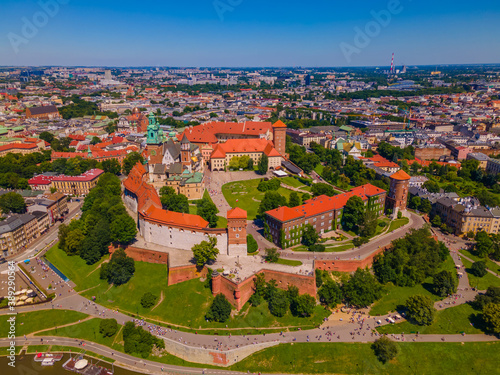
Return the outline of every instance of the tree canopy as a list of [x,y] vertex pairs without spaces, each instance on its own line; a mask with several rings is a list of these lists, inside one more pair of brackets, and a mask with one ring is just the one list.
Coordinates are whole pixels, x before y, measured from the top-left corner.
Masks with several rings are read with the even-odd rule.
[[209,237],[209,241],[202,241],[200,244],[194,245],[192,249],[193,255],[196,261],[196,265],[200,267],[204,266],[206,264],[210,261],[215,261],[220,251],[216,248],[217,244],[217,237]]

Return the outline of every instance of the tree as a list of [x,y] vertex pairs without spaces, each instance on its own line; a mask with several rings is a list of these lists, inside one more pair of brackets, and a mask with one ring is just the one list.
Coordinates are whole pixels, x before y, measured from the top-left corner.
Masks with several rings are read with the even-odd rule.
[[99,332],[101,333],[103,337],[110,337],[114,335],[117,332],[118,328],[118,324],[116,319],[102,319],[100,322],[99,328]]
[[498,287],[490,286],[487,290],[485,294],[480,294],[476,295],[473,305],[474,308],[478,310],[482,310],[487,304],[491,303],[500,304],[500,287]]
[[206,318],[210,321],[222,322],[226,322],[229,318],[231,314],[231,309],[232,309],[231,305],[223,294],[218,294],[215,298],[206,315]]
[[339,304],[342,300],[342,292],[339,284],[332,280],[327,280],[320,288],[318,291],[318,295],[320,302],[330,307],[334,307]]
[[433,278],[433,290],[436,295],[443,297],[452,294],[456,292],[458,283],[457,276],[452,272],[447,270],[443,270],[437,274]]
[[434,319],[434,315],[436,311],[433,306],[433,302],[428,296],[422,295],[415,295],[408,298],[405,304],[407,311],[406,315],[407,319],[419,325],[431,325]]
[[343,285],[342,289],[345,299],[351,304],[362,308],[370,305],[381,297],[382,293],[382,287],[373,275],[372,275],[368,269],[362,269],[358,268],[354,274],[350,278],[348,282]]
[[186,196],[182,194],[171,194],[167,195],[162,195],[160,198],[162,206],[165,210],[182,213],[189,213],[189,202]]
[[301,199],[298,193],[297,192],[293,192],[290,194],[288,206],[293,208],[294,207],[300,206],[302,203]]
[[421,199],[420,211],[425,213],[428,214],[431,212],[432,208],[432,206],[429,200],[425,199],[423,199],[422,201]]
[[65,242],[65,247],[64,249],[68,255],[75,255],[79,254],[80,250],[80,247],[85,237],[81,230],[80,229],[76,229],[74,230],[69,232],[66,237]]
[[119,175],[121,171],[121,166],[117,159],[109,159],[108,160],[104,160],[102,163],[103,170],[106,172],[111,173],[115,175]]
[[119,242],[123,244],[127,244],[134,240],[137,234],[137,229],[135,221],[127,214],[123,214],[118,216],[111,222],[110,227],[111,240],[114,242]]
[[287,202],[286,198],[279,193],[275,191],[267,191],[264,196],[259,206],[259,210],[258,211],[259,215],[263,215],[266,212],[277,208],[282,206],[286,206]]
[[249,158],[248,158],[247,162],[246,169],[250,170],[254,170],[254,163],[253,159]]
[[70,231],[69,227],[65,224],[61,224],[59,227],[58,232],[59,244],[59,248],[65,251],[66,251],[66,238]]
[[272,263],[276,263],[279,261],[280,255],[277,249],[275,248],[267,248],[265,251],[265,257],[266,261]]
[[155,305],[158,298],[157,296],[150,292],[145,292],[141,298],[141,306],[145,308],[149,308]]
[[9,192],[0,196],[0,208],[3,214],[8,214],[11,212],[20,214],[26,212],[26,204],[23,197],[19,194],[14,192]]
[[207,221],[209,222],[210,228],[216,228],[217,226],[218,217],[217,216],[218,210],[215,204],[208,198],[204,198],[196,202],[197,210],[197,214]]
[[314,196],[326,195],[331,197],[335,195],[336,193],[331,185],[324,183],[316,183],[311,186],[311,192],[312,192]]
[[375,354],[379,361],[385,363],[391,360],[396,357],[399,352],[399,348],[397,344],[385,336],[383,336],[375,341],[372,345],[372,350],[373,348]]
[[478,256],[482,257],[486,257],[492,252],[493,246],[493,242],[491,238],[487,233],[483,231],[478,231],[475,237],[476,242],[475,249],[475,250]]
[[308,294],[304,294],[294,297],[290,304],[290,308],[292,315],[300,317],[308,317],[312,315],[314,311],[315,305],[316,307],[316,302],[315,298]]
[[196,260],[196,266],[202,267],[210,261],[215,261],[220,251],[216,248],[217,242],[217,237],[209,237],[209,241],[203,241],[199,244],[192,246],[193,255]]
[[258,244],[257,242],[251,234],[247,234],[247,253],[250,254],[256,252],[258,249]]
[[135,267],[134,260],[126,255],[125,251],[123,249],[119,249],[113,253],[110,262],[101,264],[100,275],[100,279],[106,279],[109,284],[113,284],[117,286],[122,285],[128,282],[133,275],[135,271]]
[[435,215],[431,222],[434,226],[439,227],[443,224],[442,223],[441,219],[439,215]]
[[279,289],[275,289],[269,298],[268,306],[270,311],[272,315],[279,317],[283,317],[287,313],[289,306],[289,300],[287,294],[284,290]]
[[418,210],[421,204],[421,198],[417,196],[414,196],[410,201],[410,208]]
[[267,174],[269,167],[269,159],[267,155],[265,154],[263,154],[258,163],[257,168],[257,172],[262,175],[263,175]]
[[486,324],[487,328],[491,331],[497,334],[500,334],[500,303],[489,303],[484,307],[483,312],[483,319]]
[[132,152],[127,155],[123,161],[123,171],[125,175],[128,175],[133,167],[138,163],[136,162],[141,162],[141,164],[144,160],[144,158],[137,152]]
[[360,226],[361,230],[360,231],[360,236],[366,238],[371,237],[375,235],[378,223],[378,219],[376,213],[370,210],[367,210],[364,215],[362,219],[362,222]]
[[91,145],[95,145],[100,143],[101,141],[101,139],[95,136],[94,136],[91,141],[91,143],[90,141]]
[[307,224],[304,228],[302,239],[302,242],[304,245],[309,247],[313,245],[318,241],[319,237],[319,235],[311,224]]
[[486,265],[487,264],[483,261],[478,261],[473,263],[470,270],[472,274],[478,277],[483,277],[488,273]]
[[315,244],[308,247],[308,251],[313,252],[325,252],[326,250],[326,246],[322,244]]
[[435,181],[429,180],[425,182],[424,183],[422,186],[423,188],[427,189],[428,192],[433,193],[438,193],[440,192],[440,188],[438,184]]
[[357,231],[359,226],[363,219],[365,212],[365,208],[364,204],[362,200],[359,196],[352,196],[347,202],[343,210],[342,219],[342,223],[345,229],[349,231]]
[[55,138],[55,137],[52,133],[45,131],[41,133],[40,132],[39,138],[49,143],[53,143],[52,142]]

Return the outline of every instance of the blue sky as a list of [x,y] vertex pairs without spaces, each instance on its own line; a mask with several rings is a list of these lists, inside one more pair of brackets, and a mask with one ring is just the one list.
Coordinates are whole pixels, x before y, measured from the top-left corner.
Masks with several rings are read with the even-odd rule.
[[[287,0],[183,0],[179,1],[77,0],[0,0],[0,65],[175,66],[385,66],[390,63],[391,54],[395,52],[397,65],[427,65],[473,63],[500,63],[500,2],[496,0],[475,1],[425,0],[345,1],[313,0],[305,1]],[[390,20],[383,25],[373,17],[373,13],[390,14]],[[43,3],[52,4],[50,16],[42,8]],[[359,37],[359,31],[371,33],[366,38]],[[31,30],[25,26],[27,21],[36,25]]]

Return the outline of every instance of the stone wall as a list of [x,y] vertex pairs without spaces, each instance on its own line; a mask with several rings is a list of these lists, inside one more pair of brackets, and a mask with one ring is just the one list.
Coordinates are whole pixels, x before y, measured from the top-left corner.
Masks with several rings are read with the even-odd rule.
[[[126,247],[121,247],[129,257],[133,258],[136,261],[159,264],[168,264],[168,253],[161,252],[138,248],[131,246]],[[120,247],[116,247],[110,244],[109,251],[111,255]]]
[[246,345],[236,349],[226,351],[222,351],[211,349],[207,349],[189,346],[171,339],[163,338],[165,343],[165,348],[167,352],[185,360],[190,362],[227,367],[232,365],[259,351],[280,344],[277,341],[255,344]]
[[318,260],[314,262],[314,268],[322,270],[344,272],[355,272],[359,268],[365,269],[364,268],[372,266],[374,257],[378,254],[386,250],[389,247],[382,247],[369,256],[363,259],[357,260]]
[[139,221],[139,226],[140,232],[145,241],[159,245],[191,251],[192,247],[204,241],[208,241],[210,235],[211,236],[217,238],[217,247],[220,253],[227,254],[227,248],[228,242],[226,229],[218,229],[220,230],[209,229],[205,232],[179,228],[172,226],[156,224],[140,218]]

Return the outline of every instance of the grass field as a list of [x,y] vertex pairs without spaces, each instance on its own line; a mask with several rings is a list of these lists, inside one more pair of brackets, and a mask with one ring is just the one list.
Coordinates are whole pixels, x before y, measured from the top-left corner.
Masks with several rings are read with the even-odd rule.
[[288,176],[288,177],[281,178],[279,179],[282,183],[292,187],[299,188],[306,186],[297,179],[293,177]]
[[[21,313],[16,316],[16,336],[21,336],[41,330],[76,322],[87,317],[86,314],[74,311],[58,310],[44,310],[40,311],[36,311],[27,313]],[[0,319],[0,337],[7,337],[9,329],[9,324],[6,317],[5,319]]]
[[[469,304],[465,304],[454,307],[452,307],[437,312],[433,324],[426,326],[421,326],[412,324],[406,321],[401,323],[382,326],[376,329],[381,333],[386,333],[390,334],[395,333],[405,333],[418,332],[422,334],[457,334],[464,332],[467,334],[477,334],[484,333],[480,328],[482,324],[480,318],[478,318],[478,311],[475,311]],[[475,326],[470,326],[472,322]]]
[[500,287],[500,278],[488,273],[483,277],[478,277],[474,275],[470,272],[470,268],[472,265],[472,263],[462,257],[461,258],[463,263],[466,268],[466,270],[469,280],[469,285],[480,290],[486,290],[490,286],[495,286]]
[[314,171],[320,175],[321,176],[323,172],[324,168],[325,167],[321,164],[318,164],[314,169]]
[[409,219],[407,218],[400,218],[402,219],[397,219],[391,222],[389,229],[389,232],[393,231],[400,228],[405,225],[409,223]]
[[[248,220],[254,220],[256,217],[260,203],[266,193],[257,190],[257,187],[261,179],[255,179],[253,180],[241,181],[229,183],[222,186],[222,192],[229,205],[233,208],[239,207],[247,211],[248,216]],[[279,187],[278,192],[288,200],[291,192],[291,190]]]
[[101,263],[109,259],[109,255],[104,257],[96,264],[88,266],[83,259],[78,256],[68,256],[63,250],[59,249],[57,244],[46,253],[46,258],[71,280],[78,286],[74,287],[76,291],[82,291],[100,284],[108,284],[99,278],[99,268]]
[[474,254],[468,250],[459,250],[462,254],[476,262],[477,261],[484,261],[486,264],[487,268],[493,271],[493,272],[500,273],[500,266],[491,260],[482,258]]
[[[409,297],[418,294],[422,294],[428,296],[434,301],[442,299],[431,292],[429,289],[432,283],[432,277],[430,277],[425,280],[423,284],[419,284],[413,287],[404,287],[394,286],[392,283],[384,286],[385,292],[381,299],[374,303],[370,311],[370,314],[375,316],[384,315],[392,311],[396,311],[397,307],[404,304]],[[439,269],[438,272],[442,270],[446,270],[455,271],[454,262],[450,255],[448,256]]]
[[311,374],[386,374],[393,375],[436,374],[440,375],[457,373],[464,374],[500,374],[500,368],[498,364],[498,354],[500,350],[500,342],[476,343],[412,343],[396,343],[401,351],[395,359],[387,363],[383,364],[376,359],[370,344],[332,343],[328,344],[318,343],[283,344],[257,353],[230,367],[234,371],[242,371],[276,373]]
[[296,260],[292,260],[280,258],[277,263],[280,264],[292,266],[299,266],[303,264],[302,262]]

